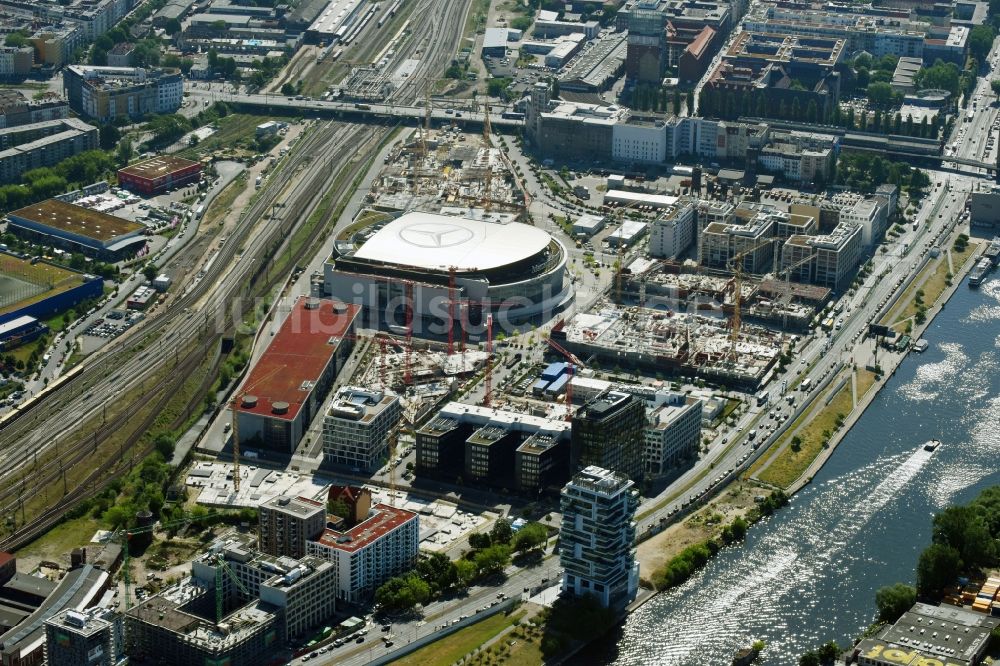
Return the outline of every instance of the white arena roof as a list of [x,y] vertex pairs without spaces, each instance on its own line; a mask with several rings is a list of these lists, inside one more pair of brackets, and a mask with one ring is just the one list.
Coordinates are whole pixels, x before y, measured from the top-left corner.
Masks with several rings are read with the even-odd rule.
[[530,257],[544,250],[551,240],[549,234],[538,228],[521,223],[499,224],[421,212],[410,212],[385,225],[354,253],[355,258],[421,268],[447,270],[451,267],[463,272],[494,269],[512,264]]

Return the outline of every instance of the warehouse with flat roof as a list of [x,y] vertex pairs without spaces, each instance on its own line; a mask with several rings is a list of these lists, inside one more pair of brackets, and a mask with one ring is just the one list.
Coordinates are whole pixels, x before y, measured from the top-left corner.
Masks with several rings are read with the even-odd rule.
[[39,243],[89,255],[105,261],[116,261],[133,255],[147,244],[143,225],[124,219],[55,199],[49,199],[8,213],[8,228],[11,232]]
[[119,186],[146,196],[153,196],[187,184],[196,183],[200,180],[202,165],[198,162],[166,155],[152,158],[120,169],[117,174]]
[[306,430],[319,409],[325,396],[352,349],[356,338],[356,320],[361,307],[328,300],[301,296],[238,392],[234,416],[240,443],[287,453],[294,452]]

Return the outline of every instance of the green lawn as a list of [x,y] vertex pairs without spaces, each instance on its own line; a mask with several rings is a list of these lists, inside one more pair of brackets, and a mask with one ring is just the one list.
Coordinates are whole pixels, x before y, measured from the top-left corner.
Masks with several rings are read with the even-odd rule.
[[68,563],[68,554],[75,548],[88,544],[95,533],[101,526],[98,521],[88,516],[64,521],[51,529],[38,539],[26,545],[15,553],[20,558],[37,558],[59,562],[66,558]]
[[[751,474],[763,482],[785,489],[797,480],[823,449],[824,431],[835,432],[835,424],[838,414],[842,414],[846,417],[852,410],[853,406],[851,382],[848,380],[829,404],[816,410],[808,410],[793,423],[775,445],[776,454],[772,457],[769,465],[758,474],[751,470]],[[790,445],[782,448],[785,443],[790,441],[797,428],[804,423],[806,424],[796,432],[802,441],[799,451],[793,451]],[[816,404],[822,406],[829,395],[829,391],[817,399]],[[759,470],[764,464],[755,465]]]
[[449,666],[510,626],[525,613],[517,612],[510,615],[499,613],[434,642],[391,663],[397,666]]

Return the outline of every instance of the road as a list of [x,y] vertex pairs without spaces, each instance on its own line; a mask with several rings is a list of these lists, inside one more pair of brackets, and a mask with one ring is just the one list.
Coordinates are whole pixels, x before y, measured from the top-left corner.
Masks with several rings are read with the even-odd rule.
[[[872,361],[871,343],[863,339],[868,325],[906,279],[920,270],[931,246],[943,244],[955,225],[961,222],[968,193],[983,184],[990,184],[984,169],[980,176],[929,171],[933,184],[916,217],[917,231],[909,228],[889,246],[891,251],[874,253],[872,273],[854,296],[846,297],[843,327],[831,335],[812,334],[803,341],[794,363],[790,364],[785,374],[769,383],[771,398],[767,405],[750,408],[729,431],[728,442],[716,441],[708,453],[657,497],[647,500],[639,510],[638,533],[650,530],[677,512],[690,500],[702,497],[726,483],[765,452],[763,447],[754,453],[746,435],[750,430],[774,422],[765,415],[772,409],[788,414],[792,411],[776,399],[783,381],[791,388],[796,379],[809,377],[813,390],[810,398],[818,397],[815,388],[842,363],[864,365]],[[982,134],[963,131],[958,123],[951,140],[960,156],[980,156],[984,144]],[[980,103],[973,126],[982,127],[990,125],[996,115],[996,109]],[[796,400],[800,404],[806,396],[799,390]],[[992,63],[1000,63],[1000,54],[990,58]],[[794,419],[789,418],[777,432],[791,424]],[[994,72],[1000,70],[1000,66],[994,64]]]
[[525,597],[524,588],[529,588],[531,594],[536,593],[542,585],[541,580],[548,579],[547,585],[556,585],[561,572],[557,556],[550,556],[537,566],[522,569],[515,567],[508,568],[506,580],[500,586],[470,586],[467,595],[453,599],[432,602],[423,608],[423,618],[401,622],[393,622],[391,632],[394,644],[392,648],[386,648],[381,640],[380,624],[374,624],[362,644],[349,643],[341,648],[334,648],[309,662],[320,664],[337,664],[341,666],[361,666],[398,649],[402,646],[419,638],[442,631],[442,627],[458,621],[464,616],[474,617],[477,609],[496,600],[500,593],[510,598]]

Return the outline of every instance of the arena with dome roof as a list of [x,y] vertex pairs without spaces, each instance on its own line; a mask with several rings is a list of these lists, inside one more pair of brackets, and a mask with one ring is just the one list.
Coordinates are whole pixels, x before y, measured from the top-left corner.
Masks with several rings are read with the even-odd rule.
[[572,296],[566,277],[566,249],[544,230],[526,224],[513,222],[504,224],[423,212],[407,212],[392,220],[348,229],[335,240],[333,255],[325,265],[324,288],[328,296],[365,307],[367,326],[405,326],[405,302],[412,296],[414,307],[414,335],[435,334],[447,329],[431,327],[433,323],[444,324],[454,312],[478,324],[491,312],[499,323],[524,321],[557,312]]

